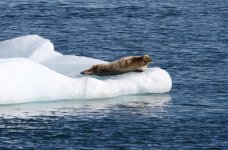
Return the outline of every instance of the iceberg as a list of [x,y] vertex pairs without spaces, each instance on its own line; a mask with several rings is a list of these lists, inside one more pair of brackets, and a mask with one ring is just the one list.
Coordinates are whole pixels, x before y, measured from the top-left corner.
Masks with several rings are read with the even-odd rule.
[[47,39],[45,39],[37,35],[28,35],[0,42],[0,104],[27,103],[25,102],[44,101],[59,100],[90,99],[114,97],[124,95],[150,93],[165,93],[170,91],[172,86],[172,81],[170,75],[164,70],[158,67],[148,68],[144,73],[129,73],[121,75],[104,77],[90,76],[79,75],[81,71],[95,64],[102,63],[108,63],[108,62],[96,59],[86,57],[69,55],[64,55],[54,50],[54,45]]

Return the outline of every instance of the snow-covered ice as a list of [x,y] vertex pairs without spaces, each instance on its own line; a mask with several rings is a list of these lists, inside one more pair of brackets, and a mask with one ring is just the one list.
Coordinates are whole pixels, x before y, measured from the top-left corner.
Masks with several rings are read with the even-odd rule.
[[109,63],[104,61],[96,59],[85,57],[68,55],[64,55],[54,50],[54,45],[48,40],[36,35],[28,35],[0,42],[0,104],[24,103],[27,102],[53,100],[76,99],[105,98],[131,94],[156,93],[165,93],[171,91],[172,81],[168,73],[164,70],[160,68],[150,68],[146,71],[142,73],[130,73],[121,75],[105,77],[89,76],[84,76],[80,75],[81,71],[97,63]]

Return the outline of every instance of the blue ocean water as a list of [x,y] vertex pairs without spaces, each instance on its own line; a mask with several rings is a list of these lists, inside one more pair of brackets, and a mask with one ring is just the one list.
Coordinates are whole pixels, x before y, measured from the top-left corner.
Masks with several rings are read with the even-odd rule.
[[51,40],[56,50],[64,54],[86,56],[111,61],[123,56],[148,54],[152,56],[154,61],[151,67],[158,66],[168,71],[172,77],[173,85],[171,92],[166,94],[151,94],[124,96],[115,98],[77,101],[63,101],[40,103],[34,103],[0,106],[0,149],[228,149],[228,36],[228,0],[203,0],[199,1],[187,0],[169,0],[165,1],[159,0],[152,1],[124,0],[111,1],[99,0],[94,1],[88,0],[58,0],[54,1],[42,0],[17,0],[13,1],[5,0],[0,2],[0,41],[28,34],[37,34]]

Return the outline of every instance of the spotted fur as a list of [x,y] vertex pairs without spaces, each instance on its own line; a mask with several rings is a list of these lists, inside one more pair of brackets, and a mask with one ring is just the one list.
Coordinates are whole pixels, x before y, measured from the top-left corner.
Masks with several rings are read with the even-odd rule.
[[147,67],[152,60],[150,56],[149,55],[145,55],[143,56],[132,56],[124,57],[118,60],[111,62],[107,64],[100,64],[92,66],[90,69],[85,70],[81,72],[81,74],[88,75],[96,75],[101,76],[112,75],[116,75],[125,73],[130,72],[141,72],[145,71]]

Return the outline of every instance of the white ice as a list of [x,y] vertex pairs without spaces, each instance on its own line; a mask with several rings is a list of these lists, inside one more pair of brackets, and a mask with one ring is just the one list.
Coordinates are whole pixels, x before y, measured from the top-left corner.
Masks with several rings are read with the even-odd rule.
[[113,97],[123,95],[150,93],[165,93],[170,91],[172,85],[172,81],[169,75],[165,70],[158,68],[150,68],[146,71],[142,73],[131,73],[115,76],[106,77],[84,76],[78,74],[83,70],[97,63],[109,63],[104,61],[96,59],[78,56],[67,55],[63,55],[55,51],[52,42],[37,35],[28,35],[0,42],[0,104],[25,103],[25,102],[42,101],[73,99],[89,99]]

